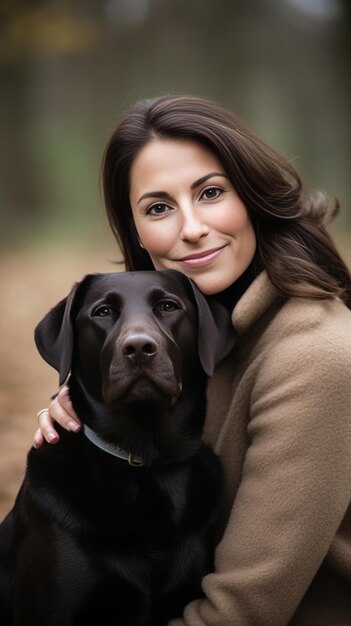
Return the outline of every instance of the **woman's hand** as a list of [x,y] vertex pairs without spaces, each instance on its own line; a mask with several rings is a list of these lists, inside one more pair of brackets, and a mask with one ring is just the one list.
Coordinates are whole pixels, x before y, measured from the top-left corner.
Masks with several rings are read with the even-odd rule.
[[59,392],[57,396],[52,400],[47,410],[40,411],[38,415],[39,427],[34,436],[33,445],[36,448],[40,447],[45,439],[49,444],[56,444],[59,440],[59,435],[53,426],[55,421],[68,431],[77,432],[81,429],[81,423],[74,411],[69,396],[68,387],[64,386]]

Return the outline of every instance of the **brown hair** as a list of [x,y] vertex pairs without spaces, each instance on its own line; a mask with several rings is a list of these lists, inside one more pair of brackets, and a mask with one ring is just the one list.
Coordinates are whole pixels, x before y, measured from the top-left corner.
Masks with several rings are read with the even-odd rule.
[[150,257],[138,244],[129,199],[129,181],[131,165],[141,148],[154,138],[185,138],[197,141],[209,148],[220,160],[236,191],[248,210],[257,238],[257,254],[260,266],[265,268],[272,282],[282,295],[307,297],[321,299],[339,295],[350,307],[351,303],[351,274],[326,230],[326,226],[338,211],[338,204],[331,208],[324,193],[312,198],[304,193],[299,175],[291,163],[253,134],[240,120],[217,104],[200,98],[183,96],[164,96],[151,100],[141,101],[129,112],[113,134],[105,150],[102,167],[102,180],[107,213],[111,227],[123,253],[126,270],[144,270],[153,269]]

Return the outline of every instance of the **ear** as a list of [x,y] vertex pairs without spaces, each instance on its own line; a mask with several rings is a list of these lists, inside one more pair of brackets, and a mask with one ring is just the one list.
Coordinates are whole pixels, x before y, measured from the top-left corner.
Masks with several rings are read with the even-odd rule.
[[198,341],[200,361],[204,370],[208,376],[212,376],[216,365],[230,352],[234,344],[235,336],[235,331],[231,321],[230,315],[225,307],[214,300],[208,301],[200,291],[192,280],[188,279],[193,292],[198,311],[199,326],[198,327]]
[[230,352],[234,344],[235,338],[235,331],[231,321],[230,315],[226,308],[221,304],[212,299],[208,301],[206,298],[191,279],[175,270],[166,270],[164,271],[174,276],[179,282],[186,283],[190,289],[198,311],[198,345],[200,361],[205,372],[208,376],[212,376],[216,365]]
[[78,289],[83,282],[75,284],[68,296],[62,300],[48,312],[35,328],[35,342],[38,350],[43,359],[59,372],[59,384],[62,385],[67,378],[71,368],[72,357],[73,353],[73,329],[71,315],[72,307],[76,297]]

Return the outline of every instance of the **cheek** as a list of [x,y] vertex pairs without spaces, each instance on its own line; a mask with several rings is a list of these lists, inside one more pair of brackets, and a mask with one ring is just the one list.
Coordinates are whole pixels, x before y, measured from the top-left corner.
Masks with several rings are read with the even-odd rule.
[[249,260],[249,263],[251,261],[256,249],[256,237],[255,232],[245,207],[241,205],[230,208],[217,216],[216,226],[217,230],[232,237],[235,243],[236,252],[243,256],[242,260],[244,264]]
[[168,224],[157,222],[151,224],[145,225],[136,222],[136,226],[139,237],[147,251],[154,260],[161,258],[168,257],[168,256],[177,240],[176,232],[177,232],[171,220],[167,220]]
[[216,211],[214,214],[214,222],[213,227],[220,232],[222,232],[236,237],[242,234],[253,230],[248,214],[245,208],[242,204],[236,205],[231,203],[225,207],[224,206],[222,211]]
[[239,269],[243,272],[252,260],[256,251],[257,243],[255,231],[247,215],[238,216],[237,221],[233,220],[231,226],[232,230],[231,232],[233,237],[235,248],[236,260],[239,265]]

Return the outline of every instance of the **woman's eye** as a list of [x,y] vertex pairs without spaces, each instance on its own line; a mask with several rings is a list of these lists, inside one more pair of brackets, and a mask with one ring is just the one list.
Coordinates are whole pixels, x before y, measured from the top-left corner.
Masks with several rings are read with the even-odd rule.
[[171,300],[163,300],[157,304],[155,308],[156,312],[165,313],[170,313],[180,308],[180,306],[175,302]]
[[112,316],[113,312],[113,308],[108,305],[102,305],[96,308],[92,315],[95,317],[108,317]]
[[203,196],[205,200],[212,200],[216,199],[221,195],[222,191],[223,190],[217,187],[209,187],[203,191],[202,196]]
[[167,212],[168,208],[167,205],[161,203],[157,203],[148,208],[147,213],[147,214],[152,215],[161,215],[166,212]]

